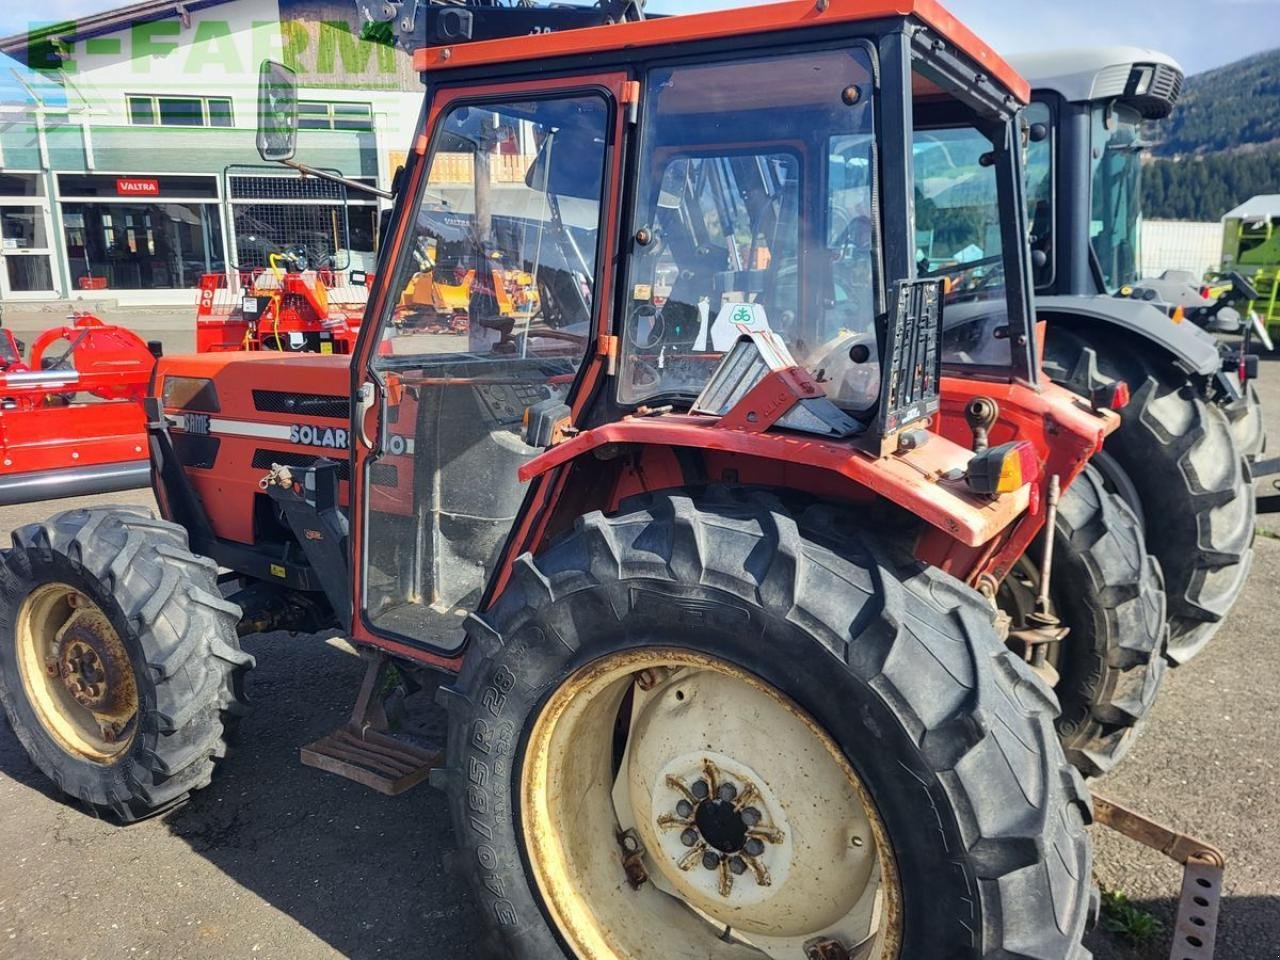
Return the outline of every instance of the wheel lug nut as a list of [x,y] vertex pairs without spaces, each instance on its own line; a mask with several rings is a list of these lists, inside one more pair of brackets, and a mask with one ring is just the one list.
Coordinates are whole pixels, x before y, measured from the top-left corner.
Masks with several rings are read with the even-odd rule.
[[739,856],[735,855],[729,859],[729,868],[732,873],[736,875],[742,875],[747,869],[745,861]]
[[686,828],[681,834],[680,839],[682,844],[686,847],[692,847],[697,843],[699,836],[698,832],[692,828]]
[[760,856],[764,851],[764,844],[760,839],[753,837],[747,840],[743,848],[746,853],[751,856]]
[[717,798],[724,801],[732,801],[737,795],[737,789],[734,784],[726,782],[718,787],[716,794]]
[[691,791],[695,798],[699,800],[706,799],[709,794],[709,786],[706,781],[702,779],[698,779],[692,784]]
[[693,806],[687,799],[681,799],[676,806],[676,812],[681,817],[689,817],[693,811]]
[[721,858],[719,854],[711,851],[708,851],[703,854],[702,863],[705,869],[710,870],[717,870],[720,864]]
[[752,827],[758,825],[762,818],[760,811],[754,807],[748,807],[741,812],[741,817],[743,821],[748,827]]

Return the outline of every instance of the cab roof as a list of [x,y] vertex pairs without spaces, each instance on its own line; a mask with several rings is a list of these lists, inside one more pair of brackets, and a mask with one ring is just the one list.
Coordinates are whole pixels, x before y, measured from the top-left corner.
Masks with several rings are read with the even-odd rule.
[[935,0],[789,0],[777,3],[628,22],[505,39],[426,47],[415,52],[415,69],[424,73],[637,48],[648,48],[683,42],[779,32],[846,23],[899,17],[916,19],[975,63],[987,76],[1001,84],[1019,103],[1028,103],[1031,91],[1028,82],[988,45]]

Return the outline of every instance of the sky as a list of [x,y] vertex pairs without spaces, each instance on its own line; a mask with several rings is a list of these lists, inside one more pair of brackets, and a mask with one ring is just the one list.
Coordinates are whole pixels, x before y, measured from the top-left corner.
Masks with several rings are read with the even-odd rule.
[[[947,7],[999,51],[1011,53],[1058,47],[1127,44],[1155,47],[1177,58],[1189,74],[1209,69],[1259,51],[1280,47],[1280,0],[942,0]],[[30,9],[39,8],[43,22],[56,22],[125,5],[127,0],[41,0],[37,5],[19,0],[0,0],[0,37],[28,30]],[[654,12],[677,13],[745,5],[744,0],[649,0],[648,8]],[[0,95],[13,86],[8,67],[13,63],[0,55]]]

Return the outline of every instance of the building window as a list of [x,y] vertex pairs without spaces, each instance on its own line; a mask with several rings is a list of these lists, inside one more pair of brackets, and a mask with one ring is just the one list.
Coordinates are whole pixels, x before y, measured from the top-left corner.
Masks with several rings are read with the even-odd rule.
[[183,127],[205,127],[228,128],[233,126],[232,101],[228,98],[173,97],[145,95],[128,96],[129,119],[132,125]]
[[371,132],[373,128],[372,106],[368,104],[300,101],[298,105],[299,126],[301,130],[315,130],[338,131]]
[[62,227],[67,250],[72,287],[87,291],[189,289],[195,287],[203,274],[225,271],[224,247],[216,178],[210,177],[161,175],[112,176],[60,174],[57,185],[62,203]]

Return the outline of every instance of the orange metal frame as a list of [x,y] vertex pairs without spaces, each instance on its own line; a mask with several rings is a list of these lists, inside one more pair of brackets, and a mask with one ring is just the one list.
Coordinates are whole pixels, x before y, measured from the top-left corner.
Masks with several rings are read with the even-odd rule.
[[1020,104],[1029,103],[1029,83],[987,44],[935,0],[789,0],[785,2],[533,35],[521,39],[518,45],[502,40],[422,48],[413,57],[417,71],[435,73],[461,68],[655,46],[698,40],[734,37],[890,17],[915,17],[980,65],[1011,92]]

